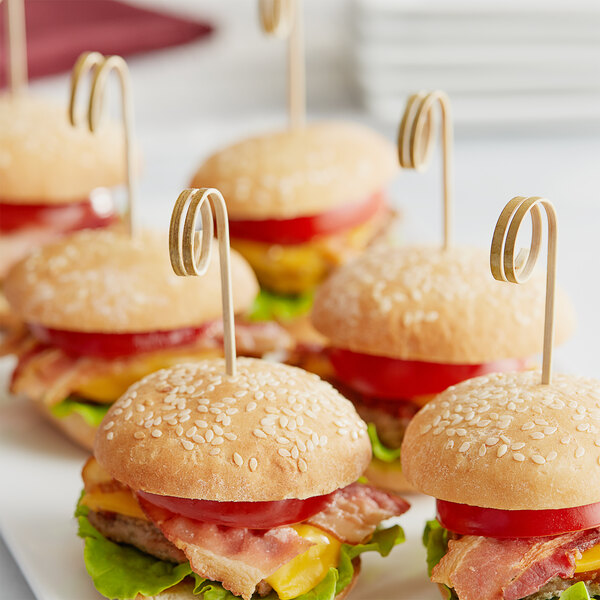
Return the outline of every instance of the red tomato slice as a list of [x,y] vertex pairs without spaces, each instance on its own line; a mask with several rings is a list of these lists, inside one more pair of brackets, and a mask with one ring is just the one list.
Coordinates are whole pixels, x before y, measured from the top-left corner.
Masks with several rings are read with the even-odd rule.
[[453,532],[463,535],[473,535],[498,538],[513,538],[549,536],[584,530],[595,527],[600,526],[600,503],[596,503],[572,508],[543,510],[503,510],[479,507],[437,500],[437,509],[438,519],[445,528]]
[[70,354],[99,357],[99,358],[110,359],[168,348],[180,347],[191,344],[202,334],[206,327],[192,327],[173,330],[138,333],[96,333],[69,331],[47,328],[38,324],[29,324],[29,328],[34,336],[43,343],[60,348]]
[[0,231],[7,233],[29,227],[47,227],[56,231],[67,232],[82,229],[105,227],[115,222],[117,218],[113,210],[101,213],[96,211],[91,201],[87,200],[79,202],[60,204],[16,204],[0,202]]
[[344,349],[332,348],[329,353],[330,359],[339,380],[362,394],[373,397],[392,399],[405,399],[422,395],[436,394],[459,382],[487,373],[522,370],[525,366],[525,359],[507,359],[484,364],[468,365],[446,364],[402,360],[379,356],[357,353]]
[[306,243],[316,237],[327,235],[352,228],[366,222],[378,212],[384,205],[384,199],[382,194],[378,193],[360,202],[342,206],[320,214],[289,219],[243,220],[230,220],[229,225],[231,237],[273,244],[289,245]]
[[167,496],[162,496],[139,491],[137,496],[155,505],[188,518],[222,526],[255,529],[268,529],[303,522],[324,509],[333,494],[308,498],[303,500],[295,499],[267,502],[221,502],[180,498]]

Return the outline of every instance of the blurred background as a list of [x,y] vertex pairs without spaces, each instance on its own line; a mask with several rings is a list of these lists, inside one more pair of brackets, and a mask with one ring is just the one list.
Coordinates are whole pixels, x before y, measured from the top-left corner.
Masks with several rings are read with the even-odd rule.
[[[455,177],[456,238],[463,243],[487,246],[501,206],[514,195],[545,195],[555,202],[561,221],[559,278],[575,298],[582,323],[578,336],[559,353],[567,369],[598,375],[594,348],[600,326],[595,245],[600,214],[600,3],[594,1],[472,0],[304,0],[308,106],[308,118],[343,118],[366,122],[394,140],[407,94],[420,89],[445,88],[452,100],[456,124]],[[49,63],[47,53],[72,51],[71,63],[82,49],[135,53],[127,57],[133,76],[137,132],[146,164],[141,180],[143,221],[164,227],[176,196],[208,153],[248,134],[286,126],[286,41],[265,36],[259,27],[256,0],[130,0],[127,4],[177,17],[176,22],[153,21],[146,13],[118,17],[113,8],[94,9],[98,0],[28,0],[28,11],[38,12],[38,19],[28,18],[31,44],[37,44],[38,61]],[[389,192],[402,213],[404,239],[437,242],[441,234],[441,168],[437,152],[426,174],[404,171]],[[69,76],[64,73],[35,79],[32,90],[66,100]],[[61,27],[46,13],[41,19],[39,7],[62,5]],[[185,40],[186,44],[151,50]]]

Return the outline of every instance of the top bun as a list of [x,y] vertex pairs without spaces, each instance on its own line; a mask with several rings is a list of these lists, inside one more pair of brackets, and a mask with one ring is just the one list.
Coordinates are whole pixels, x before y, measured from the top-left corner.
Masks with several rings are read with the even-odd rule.
[[[170,266],[167,235],[143,230],[133,238],[118,232],[105,230],[79,232],[35,250],[12,269],[4,283],[4,292],[13,310],[26,322],[39,324],[50,328],[83,332],[120,333],[147,332],[197,326],[221,316],[220,273],[216,241],[208,271],[203,277],[177,277]],[[234,305],[235,312],[243,312],[250,307],[258,291],[258,284],[250,267],[242,257],[232,250],[231,259]]]
[[224,359],[207,360],[159,371],[134,384],[110,409],[98,430],[95,446],[96,459],[113,477],[134,489],[162,495],[227,502],[254,501],[274,501],[296,498],[301,499],[330,493],[353,482],[363,473],[371,458],[371,451],[365,425],[351,404],[329,384],[298,368],[249,358],[237,358],[237,376],[226,376]]
[[288,219],[302,216],[318,214],[345,204],[361,201],[370,195],[377,192],[393,178],[398,169],[397,155],[394,146],[374,131],[358,124],[339,122],[312,123],[303,128],[275,132],[243,140],[210,156],[197,172],[192,181],[192,187],[214,187],[221,190],[227,203],[229,215],[232,219]]
[[538,371],[494,374],[472,379],[449,388],[424,407],[408,425],[402,448],[402,470],[408,481],[420,491],[442,500],[475,506],[507,510],[537,510],[575,507],[600,502],[600,380],[563,375],[554,375],[552,385],[540,385],[541,375]]
[[42,204],[65,203],[85,200],[95,188],[116,186],[123,183],[126,177],[123,156],[123,141],[121,132],[113,125],[103,127],[94,135],[84,126],[74,128],[68,123],[66,106],[60,106],[45,100],[25,96],[16,98],[4,95],[0,100],[0,189],[1,201],[18,204]]
[[[381,246],[368,251],[355,260],[339,268],[317,291],[312,317],[316,329],[329,338],[331,345],[357,352],[400,359],[455,364],[478,364],[508,358],[525,358],[539,353],[542,348],[545,294],[545,278],[538,272],[526,284],[518,285],[496,281],[492,276],[489,264],[489,253],[482,249],[453,247],[446,251],[436,247],[397,247]],[[559,344],[568,337],[574,328],[575,320],[573,308],[561,290],[557,290],[556,303],[557,316],[555,340]]]

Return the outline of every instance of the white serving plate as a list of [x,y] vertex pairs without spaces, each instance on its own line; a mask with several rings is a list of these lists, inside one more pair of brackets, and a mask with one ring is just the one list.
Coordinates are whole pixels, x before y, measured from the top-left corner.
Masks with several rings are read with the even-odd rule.
[[[34,407],[21,399],[9,396],[5,391],[12,360],[2,359],[0,363],[0,481],[4,483],[0,495],[0,532],[38,600],[101,600],[101,596],[94,589],[84,567],[82,555],[82,542],[76,535],[76,523],[72,516],[75,503],[81,489],[80,473],[86,454],[66,441],[38,415]],[[421,534],[425,521],[433,515],[434,505],[431,499],[416,495],[409,498],[414,508],[400,520],[407,534],[407,542],[396,548],[386,560],[368,553],[364,559],[360,580],[351,598],[355,600],[433,600],[439,598],[437,588],[428,581],[425,570],[425,554],[421,544]]]

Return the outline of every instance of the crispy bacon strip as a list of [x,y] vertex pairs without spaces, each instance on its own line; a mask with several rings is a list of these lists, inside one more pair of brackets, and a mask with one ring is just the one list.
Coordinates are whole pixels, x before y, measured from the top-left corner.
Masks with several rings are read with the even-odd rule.
[[448,552],[432,571],[432,581],[444,584],[455,590],[461,600],[519,600],[536,592],[549,581],[556,577],[569,579],[573,577],[576,553],[584,551],[600,542],[600,527],[584,531],[549,537],[506,539],[487,538],[480,536],[465,536],[449,542]]
[[345,543],[357,544],[371,536],[381,521],[396,516],[400,516],[411,507],[403,498],[395,496],[371,486],[354,483],[336,492],[331,501],[325,509],[307,520],[308,524],[314,525],[329,532]]
[[[68,355],[58,348],[40,345],[30,336],[20,337],[21,358],[12,378],[11,392],[24,395],[36,401],[41,401],[47,406],[51,406],[63,400],[79,387],[94,377],[117,375],[136,362],[142,361],[154,353],[149,353],[109,360],[95,357],[79,357]],[[281,343],[288,344],[288,335],[277,323],[257,323],[236,326],[239,354],[251,356],[259,356],[274,349]],[[171,354],[181,354],[183,360],[190,352],[207,351],[220,352],[222,345],[222,326],[216,322],[208,327],[194,344],[178,348],[164,349]],[[158,350],[156,355],[164,351]]]
[[156,506],[139,497],[137,498],[145,514],[162,532],[167,539],[185,554],[195,572],[208,579],[221,582],[224,588],[246,600],[250,600],[258,584],[282,566],[309,548],[313,543],[301,538],[292,527],[281,527],[263,531],[240,528],[223,527],[186,518]]

